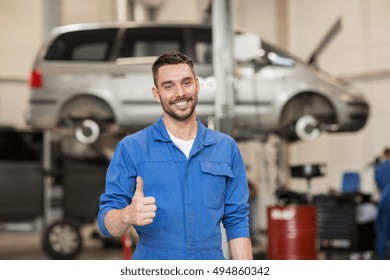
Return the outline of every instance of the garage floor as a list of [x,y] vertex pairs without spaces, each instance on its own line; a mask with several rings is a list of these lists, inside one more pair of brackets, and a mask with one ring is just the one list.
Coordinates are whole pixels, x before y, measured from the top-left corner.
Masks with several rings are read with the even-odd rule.
[[[30,231],[28,232],[24,231],[4,231],[0,231],[0,260],[45,260],[49,259],[41,248],[42,231],[38,230]],[[77,259],[84,260],[118,260],[123,259],[123,253],[120,242],[109,247],[105,247],[100,239],[91,237],[95,228],[91,226],[84,226],[81,231],[83,239],[83,249]]]
[[[18,230],[11,231],[3,229],[0,223],[0,260],[46,260],[50,259],[45,253],[41,247],[41,240],[43,235],[41,230],[22,231]],[[81,228],[81,232],[83,240],[83,249],[76,259],[81,260],[123,260],[123,250],[119,239],[109,246],[105,246],[100,238],[93,237],[96,227],[92,225],[86,225]],[[366,254],[349,254],[345,253],[328,256],[322,252],[318,254],[318,260],[331,259],[372,259],[372,252],[366,252]],[[254,259],[266,259],[263,251],[257,251],[255,245],[254,250]]]

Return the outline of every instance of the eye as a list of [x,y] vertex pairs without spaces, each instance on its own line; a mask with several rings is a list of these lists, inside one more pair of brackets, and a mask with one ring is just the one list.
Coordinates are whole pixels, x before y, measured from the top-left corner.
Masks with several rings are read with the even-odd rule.
[[164,87],[165,90],[171,90],[173,87],[173,85],[171,84],[165,84]]
[[187,86],[191,86],[192,82],[189,80],[188,80],[184,82],[184,85]]

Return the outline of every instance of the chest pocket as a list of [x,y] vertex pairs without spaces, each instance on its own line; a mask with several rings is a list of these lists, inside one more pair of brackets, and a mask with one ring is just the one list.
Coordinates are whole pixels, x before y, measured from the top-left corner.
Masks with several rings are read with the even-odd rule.
[[212,209],[217,209],[221,208],[224,202],[225,198],[225,191],[227,180],[234,177],[230,166],[226,163],[204,162],[200,163],[202,174],[202,179],[201,177],[202,187],[202,202],[208,207]]

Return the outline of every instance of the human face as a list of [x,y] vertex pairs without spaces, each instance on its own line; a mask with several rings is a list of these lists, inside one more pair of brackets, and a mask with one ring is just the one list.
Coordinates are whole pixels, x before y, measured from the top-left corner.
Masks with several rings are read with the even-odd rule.
[[159,68],[157,78],[156,85],[153,89],[154,98],[161,104],[164,112],[164,116],[170,117],[176,120],[183,121],[195,116],[195,110],[199,88],[199,84],[197,79],[189,66],[183,62],[179,64],[171,65],[166,65]]

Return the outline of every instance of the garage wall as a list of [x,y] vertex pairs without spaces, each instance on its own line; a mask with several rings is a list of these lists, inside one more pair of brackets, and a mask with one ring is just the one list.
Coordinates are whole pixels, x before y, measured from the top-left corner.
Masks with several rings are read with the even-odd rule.
[[242,26],[251,30],[255,32],[268,41],[277,43],[277,4],[276,6],[277,1],[273,0],[260,0],[256,1],[250,0],[243,0],[239,1],[235,0],[236,1],[232,1],[232,13],[234,17],[234,23],[239,26]]
[[115,0],[62,0],[60,9],[61,21],[62,24],[80,23],[91,22],[104,22],[115,21],[116,17]]
[[42,1],[38,0],[33,1],[15,0],[0,0],[0,32],[1,36],[0,53],[0,124],[15,124],[22,125],[24,122],[23,114],[26,110],[28,105],[28,84],[27,82],[35,54],[42,39]]

